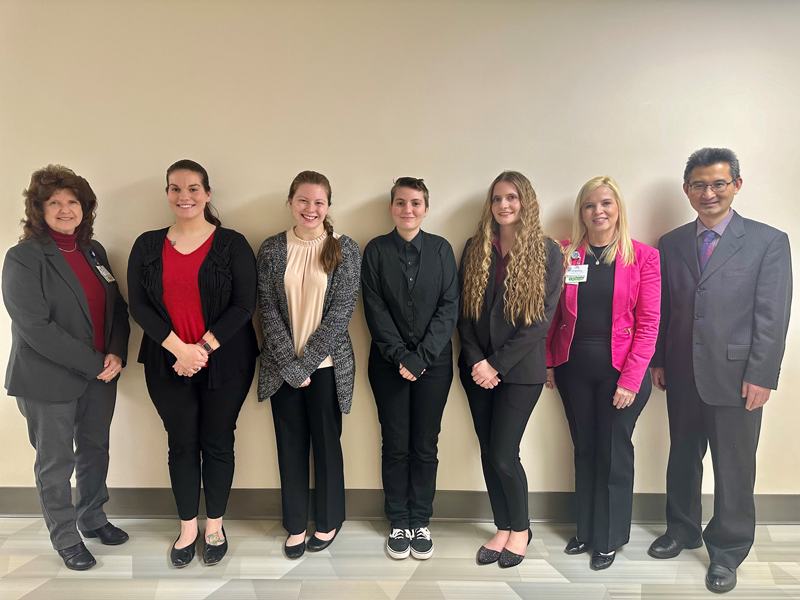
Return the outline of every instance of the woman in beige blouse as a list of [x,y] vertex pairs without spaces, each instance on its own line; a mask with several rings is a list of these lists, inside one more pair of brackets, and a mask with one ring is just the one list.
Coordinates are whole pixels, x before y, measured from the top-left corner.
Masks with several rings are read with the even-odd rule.
[[[324,175],[304,170],[290,185],[288,203],[296,224],[292,229],[269,238],[262,245],[258,257],[259,301],[264,334],[259,381],[259,401],[271,398],[281,480],[283,524],[289,535],[283,547],[288,558],[299,558],[305,550],[318,551],[330,545],[345,519],[343,462],[341,446],[342,413],[349,413],[352,398],[355,367],[352,346],[347,329],[358,295],[360,272],[359,248],[353,240],[335,233],[327,215],[331,201],[331,186]],[[309,514],[309,453],[311,443],[314,450],[316,532],[306,545],[306,526]]]

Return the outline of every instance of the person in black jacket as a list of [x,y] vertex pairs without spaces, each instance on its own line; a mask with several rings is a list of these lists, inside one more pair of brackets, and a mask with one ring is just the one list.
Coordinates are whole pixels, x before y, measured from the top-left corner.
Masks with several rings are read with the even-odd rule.
[[[127,346],[130,330],[127,307],[113,275],[103,246],[92,237],[97,198],[86,180],[62,165],[50,165],[33,173],[25,198],[25,217],[21,242],[9,249],[3,266],[2,283],[3,298],[11,320],[12,347],[4,383],[9,395],[16,396],[20,411],[26,419],[30,441],[36,452],[34,471],[42,510],[52,543],[70,570],[86,570],[97,564],[81,538],[97,538],[102,544],[117,545],[129,540],[125,532],[109,523],[102,506],[109,500],[106,480],[109,462],[109,432],[115,406],[118,377],[127,360]],[[73,505],[70,479],[74,470],[76,481],[76,501]]]
[[390,194],[390,210],[396,227],[391,233],[373,239],[365,248],[361,274],[365,315],[372,339],[369,361],[369,379],[377,405],[383,440],[382,469],[386,515],[392,526],[386,548],[391,557],[402,560],[410,554],[419,559],[428,559],[435,549],[428,527],[432,513],[438,463],[437,446],[442,417],[453,376],[452,339],[458,316],[459,289],[456,264],[451,246],[444,238],[421,231],[421,224],[429,209],[429,192],[422,179],[404,177],[397,180]]
[[167,170],[167,198],[177,220],[171,227],[142,234],[133,245],[128,266],[128,284],[132,317],[144,330],[138,361],[144,364],[147,389],[168,433],[170,478],[181,522],[181,532],[170,553],[173,566],[184,567],[193,559],[198,532],[197,519],[202,476],[207,514],[203,559],[206,564],[217,564],[228,550],[222,522],[234,474],[234,430],[238,415],[253,380],[258,349],[252,318],[256,305],[257,284],[254,252],[242,234],[224,228],[211,211],[208,175],[203,167],[191,160],[180,160]]
[[477,232],[467,243],[461,261],[462,299],[458,328],[462,349],[459,361],[460,377],[466,392],[480,446],[482,466],[498,533],[478,551],[478,563],[486,564],[498,561],[501,567],[515,566],[522,561],[532,534],[529,528],[527,479],[519,457],[519,445],[529,418],[546,381],[545,340],[559,297],[563,271],[560,245],[542,232],[536,195],[528,179],[519,172],[507,171],[500,174],[491,185]]

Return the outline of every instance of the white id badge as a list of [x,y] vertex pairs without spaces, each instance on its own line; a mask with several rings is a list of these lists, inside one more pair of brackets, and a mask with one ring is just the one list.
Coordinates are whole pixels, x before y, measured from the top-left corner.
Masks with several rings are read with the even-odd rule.
[[96,267],[104,279],[109,283],[115,282],[114,276],[102,265],[97,262]]
[[584,264],[582,265],[573,265],[567,267],[565,275],[565,284],[574,284],[576,285],[587,280],[588,274],[588,265]]

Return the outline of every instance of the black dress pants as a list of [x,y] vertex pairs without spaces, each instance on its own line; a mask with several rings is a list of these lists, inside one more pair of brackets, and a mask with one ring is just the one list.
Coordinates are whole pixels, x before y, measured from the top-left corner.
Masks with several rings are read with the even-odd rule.
[[636,422],[649,398],[652,388],[650,374],[646,373],[633,403],[626,408],[618,409],[612,404],[620,372],[611,365],[610,340],[575,340],[571,343],[569,361],[555,368],[555,379],[565,410],[574,446],[575,478],[575,497],[577,509],[577,538],[603,553],[615,551],[629,541],[631,524],[634,472],[634,449],[631,439]]
[[[754,492],[756,468],[756,455],[763,410],[746,411],[742,398],[740,406],[716,406],[707,404],[700,398],[693,381],[684,381],[667,372],[667,404],[671,442],[667,473],[667,535],[685,544],[697,543],[702,535],[712,562],[735,568],[746,558],[753,543],[756,523],[755,517]],[[702,459],[710,445],[714,475],[714,514],[703,531],[701,522],[701,490],[703,467]]]
[[450,343],[418,380],[413,382],[405,379],[399,374],[398,367],[383,358],[374,343],[370,350],[368,373],[377,408],[382,434],[382,476],[385,495],[385,513],[393,528],[408,529],[428,526],[432,515],[438,465],[438,441],[443,413],[453,378],[452,347]]
[[473,382],[470,366],[460,359],[459,364],[460,378],[468,399],[475,429],[479,441],[482,467],[496,527],[501,530],[525,531],[529,526],[527,478],[519,457],[520,442],[530,416],[542,391],[543,384],[530,385],[501,383],[493,389],[484,389]]
[[238,415],[252,383],[255,367],[254,361],[250,368],[226,381],[219,388],[209,389],[206,368],[190,378],[165,377],[154,370],[145,369],[146,384],[152,400],[163,422],[168,435],[168,461],[171,482],[180,520],[191,520],[198,516],[199,508],[201,476],[205,496],[207,517],[212,519],[224,516],[234,474],[234,432]]
[[342,452],[340,439],[342,430],[342,415],[338,402],[333,367],[319,368],[310,376],[311,382],[307,387],[294,388],[285,382],[271,398],[273,418],[275,428],[281,487],[283,526],[290,535],[298,535],[306,530],[309,517],[309,481],[310,473],[309,458],[310,446],[313,446],[315,485],[315,520],[316,530],[324,534],[340,527],[345,519],[345,495]]

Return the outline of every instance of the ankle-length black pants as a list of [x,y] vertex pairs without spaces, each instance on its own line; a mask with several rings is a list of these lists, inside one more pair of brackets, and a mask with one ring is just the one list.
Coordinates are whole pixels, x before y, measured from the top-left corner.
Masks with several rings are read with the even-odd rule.
[[652,387],[650,375],[646,373],[633,403],[625,409],[618,409],[612,404],[620,372],[611,365],[610,340],[592,340],[582,341],[577,339],[571,344],[569,361],[555,368],[555,380],[563,402],[574,446],[575,476],[575,497],[577,509],[577,538],[603,553],[614,551],[629,541],[631,522],[634,474],[634,449],[631,439],[636,422],[649,398]]

